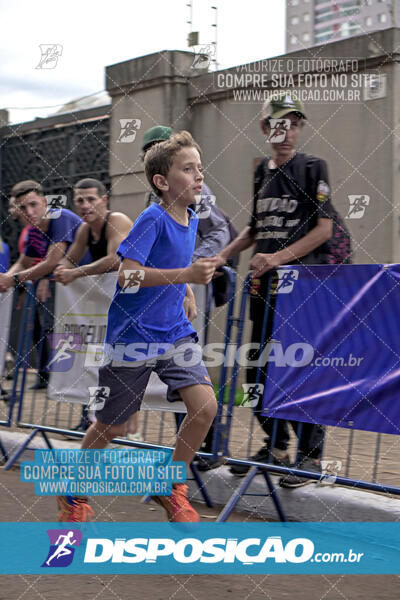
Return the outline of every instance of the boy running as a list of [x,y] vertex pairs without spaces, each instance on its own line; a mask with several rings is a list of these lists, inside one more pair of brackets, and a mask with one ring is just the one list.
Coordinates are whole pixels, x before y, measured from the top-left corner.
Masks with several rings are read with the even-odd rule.
[[[196,353],[197,336],[185,314],[183,304],[189,283],[208,284],[214,274],[215,258],[201,258],[190,264],[196,240],[197,218],[189,206],[201,192],[203,177],[199,147],[188,132],[183,131],[156,145],[146,155],[145,166],[146,176],[154,191],[161,199],[161,204],[153,204],[140,215],[127,238],[120,245],[118,251],[121,260],[116,291],[109,309],[106,342],[111,362],[99,369],[99,386],[110,388],[110,394],[101,410],[96,411],[97,421],[87,431],[82,444],[82,449],[103,449],[116,436],[124,435],[129,417],[138,411],[152,370],[168,385],[168,398],[182,397],[187,409],[187,414],[179,430],[173,457],[173,461],[184,461],[188,467],[203,441],[216,414],[217,406],[211,380],[204,365],[200,360],[193,367],[193,360],[185,362],[188,349]],[[187,485],[175,483],[171,496],[152,497],[166,510],[169,521],[180,522],[199,521],[199,516],[187,500]],[[85,498],[63,496],[58,498],[60,521],[79,521],[85,519],[90,508]],[[134,345],[141,348],[146,347],[146,360],[139,360],[145,355],[130,351]]]

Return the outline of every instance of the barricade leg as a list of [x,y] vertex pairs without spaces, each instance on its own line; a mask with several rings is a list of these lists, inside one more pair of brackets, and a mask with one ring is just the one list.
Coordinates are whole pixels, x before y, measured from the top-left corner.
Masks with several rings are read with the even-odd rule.
[[8,455],[6,450],[0,439],[0,452],[1,452],[3,456],[5,461],[9,460],[8,459]]
[[250,468],[248,473],[239,487],[235,491],[230,498],[222,511],[217,518],[216,522],[223,522],[227,520],[231,513],[235,508],[237,504],[241,498],[246,492],[251,483],[258,472],[258,468],[254,466]]
[[200,492],[202,494],[204,501],[208,507],[212,508],[214,506],[208,493],[206,487],[199,474],[196,464],[192,462],[190,466],[193,476],[193,477],[197,484]]

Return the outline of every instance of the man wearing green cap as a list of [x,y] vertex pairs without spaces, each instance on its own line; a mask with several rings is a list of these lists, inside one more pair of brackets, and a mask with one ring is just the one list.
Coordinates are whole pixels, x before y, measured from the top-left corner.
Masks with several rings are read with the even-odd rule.
[[[261,341],[261,325],[265,310],[270,271],[284,264],[320,264],[328,261],[328,248],[326,243],[332,236],[332,210],[326,162],[316,157],[296,152],[299,135],[307,118],[302,103],[287,93],[279,93],[263,105],[260,126],[271,146],[271,153],[257,167],[254,182],[254,201],[252,215],[248,226],[218,256],[218,264],[224,264],[228,258],[254,245],[255,249],[251,262],[250,317],[253,322],[251,342],[259,345]],[[260,414],[262,394],[260,392],[255,414],[267,436],[265,446],[251,459],[260,462],[289,466],[290,460],[287,450],[289,437],[287,421],[279,419],[268,419]],[[303,423],[300,438],[298,467],[310,471],[319,471],[323,442],[323,428],[318,425]],[[287,475],[281,479],[280,485],[284,487],[297,487],[312,481],[293,475]],[[238,476],[244,476],[249,469],[245,466],[232,466],[231,471]],[[256,368],[247,368],[247,382],[252,385],[256,380]],[[272,295],[269,302],[270,316],[273,312],[276,296]],[[271,337],[272,321],[270,317],[267,326],[267,339]],[[248,358],[253,361],[258,358],[259,350]],[[292,422],[293,429],[297,433],[299,423]]]

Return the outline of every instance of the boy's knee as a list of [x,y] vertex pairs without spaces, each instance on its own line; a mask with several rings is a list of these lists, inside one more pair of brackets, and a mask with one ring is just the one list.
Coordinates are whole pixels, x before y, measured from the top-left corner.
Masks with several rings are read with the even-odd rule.
[[211,422],[215,417],[217,413],[217,410],[218,406],[215,397],[211,399],[207,401],[207,402],[204,406],[201,411],[201,413],[204,419]]

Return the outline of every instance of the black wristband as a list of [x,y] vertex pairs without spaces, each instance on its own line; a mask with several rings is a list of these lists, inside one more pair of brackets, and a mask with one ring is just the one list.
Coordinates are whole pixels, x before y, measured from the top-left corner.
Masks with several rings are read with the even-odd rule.
[[15,287],[18,287],[21,283],[19,276],[19,275],[20,274],[17,273],[13,274],[13,279],[15,283]]

